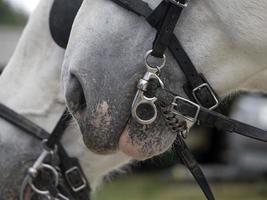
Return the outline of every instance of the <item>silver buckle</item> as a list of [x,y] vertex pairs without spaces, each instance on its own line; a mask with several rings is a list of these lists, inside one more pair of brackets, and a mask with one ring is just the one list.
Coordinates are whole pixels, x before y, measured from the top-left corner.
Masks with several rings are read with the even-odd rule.
[[169,0],[170,2],[180,7],[185,8],[188,6],[190,0],[185,0],[185,3],[182,3],[178,0]]
[[[173,101],[171,107],[171,112],[175,114],[184,118],[187,124],[187,132],[189,132],[189,131],[193,125],[197,122],[200,111],[200,106],[197,104],[189,100],[179,96],[176,96]],[[174,108],[178,106],[176,102],[178,101],[176,100],[179,100],[187,103],[191,105],[196,108],[196,112],[194,116],[195,117],[187,116],[183,115],[180,111]]]
[[[71,188],[74,192],[78,192],[86,187],[87,184],[86,181],[83,176],[79,168],[75,166],[75,167],[70,168],[70,169],[65,172],[65,176],[68,183],[71,187]],[[77,173],[75,174],[79,174],[79,176],[82,182],[82,184],[77,186],[73,184],[73,183],[69,177],[70,174],[76,171]]]
[[215,94],[210,86],[206,83],[205,83],[203,84],[202,84],[199,86],[193,89],[192,94],[194,98],[198,104],[203,106],[199,100],[198,99],[196,95],[196,92],[201,89],[205,87],[208,89],[213,98],[215,102],[215,104],[209,108],[206,109],[212,110],[216,108],[217,106],[218,108],[219,102]]

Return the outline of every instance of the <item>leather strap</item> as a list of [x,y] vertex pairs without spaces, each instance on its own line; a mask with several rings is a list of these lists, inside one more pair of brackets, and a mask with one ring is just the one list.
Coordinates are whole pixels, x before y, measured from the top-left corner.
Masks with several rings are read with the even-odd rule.
[[[146,18],[146,19],[152,27],[157,28],[155,29],[159,29],[165,16],[167,11],[169,7],[169,3],[168,5],[167,1],[162,1],[155,9],[155,10],[150,9],[150,13]],[[144,15],[143,15],[144,17],[146,16]]]
[[57,144],[58,146],[58,154],[60,158],[60,168],[67,186],[69,187],[69,191],[73,198],[77,200],[89,200],[90,196],[90,192],[91,190],[87,180],[86,179],[78,160],[78,159],[70,157],[65,150],[62,145],[59,145],[61,139],[64,134],[64,132],[72,118],[67,109],[63,114],[52,133],[50,135],[46,143],[46,147],[51,148],[49,149],[54,149]]
[[179,157],[184,164],[190,171],[200,187],[208,200],[213,200],[215,199],[209,185],[207,180],[204,175],[199,165],[192,154],[184,141],[181,137],[182,136],[178,135],[174,143],[172,148],[177,157]]
[[61,139],[64,134],[64,132],[67,127],[69,122],[72,118],[68,111],[69,110],[65,110],[65,111],[62,115],[59,121],[51,134],[50,134],[46,143],[46,146],[51,149],[54,149],[57,144],[59,144]]
[[182,12],[183,8],[176,5],[168,1],[162,1],[161,3],[153,12],[148,18],[147,20],[155,25],[158,31],[155,39],[153,45],[153,50],[152,55],[156,57],[160,57],[162,58],[171,41],[173,33],[179,18]]
[[64,134],[64,132],[72,118],[67,109],[62,115],[59,121],[53,131],[49,136],[47,141],[45,144],[46,147],[50,149],[54,149],[57,144],[58,146],[58,153],[60,160],[60,168],[67,186],[69,187],[69,192],[73,198],[73,199],[80,200],[89,200],[90,196],[90,192],[91,190],[87,180],[86,179],[78,160],[69,156],[66,151],[60,143],[61,138]]
[[60,168],[64,179],[67,184],[69,190],[68,191],[75,200],[89,200],[90,198],[90,193],[91,189],[89,184],[85,177],[85,174],[84,174],[79,162],[77,158],[69,157],[69,156],[64,149],[63,149],[61,145],[58,149],[58,153],[60,158]]
[[15,112],[4,105],[0,103],[0,117],[4,119],[10,123],[14,125],[20,129],[24,131],[37,139],[42,140],[49,137],[49,133],[37,125],[31,122],[31,121]]
[[[267,142],[267,131],[260,129],[255,127],[227,117],[214,111],[207,109],[203,107],[198,107],[194,104],[179,100],[174,103],[178,104],[174,108],[176,112],[184,116],[191,118],[196,118],[199,125],[202,125],[210,127],[215,127],[219,130],[238,133],[238,134],[255,139],[260,141]],[[155,95],[158,99],[158,102],[164,107],[172,105],[175,97],[179,95],[165,89],[158,88]],[[198,115],[196,115],[199,109]]]
[[[155,56],[162,57],[162,56],[167,48],[168,47],[180,67],[184,73],[187,80],[187,82],[184,86],[184,89],[189,98],[194,101],[207,108],[215,108],[218,103],[218,97],[208,82],[203,75],[198,73],[191,60],[183,48],[179,41],[173,33],[176,24],[182,12],[183,8],[176,6],[171,3],[168,4],[166,1],[162,1],[161,3],[152,13],[147,19],[147,20],[151,25],[153,27],[160,31],[157,35],[156,39],[154,43],[153,51]],[[163,25],[159,25],[163,18],[164,20]],[[172,4],[171,9],[169,4]],[[163,15],[168,12],[166,16]]]
[[[173,34],[169,47],[169,49],[180,67],[184,73],[187,80],[187,84],[184,85],[184,89],[189,98],[195,102],[199,103],[202,107],[210,108],[217,104],[216,99],[219,100],[218,96],[204,77],[203,75],[198,73],[191,60],[174,34]],[[193,90],[204,84],[206,84],[210,87],[203,87],[198,90],[195,91],[196,99],[193,95]]]
[[[63,174],[67,174],[65,172],[71,169],[75,168],[79,170],[80,174],[75,173],[76,176],[71,178],[77,180],[73,182],[80,182],[80,180],[84,180],[85,187],[78,191],[70,190],[72,197],[77,200],[89,200],[90,196],[90,187],[83,173],[78,160],[69,156],[64,148],[60,142],[61,137],[62,137],[67,126],[72,116],[66,111],[65,111],[52,133],[50,134],[46,131],[23,116],[15,112],[4,105],[0,103],[0,117],[24,131],[31,136],[39,140],[43,140],[48,138],[46,145],[47,148],[54,149],[55,145],[58,145],[58,151],[61,162],[60,164]],[[71,183],[68,180],[66,185],[71,189],[72,187]]]

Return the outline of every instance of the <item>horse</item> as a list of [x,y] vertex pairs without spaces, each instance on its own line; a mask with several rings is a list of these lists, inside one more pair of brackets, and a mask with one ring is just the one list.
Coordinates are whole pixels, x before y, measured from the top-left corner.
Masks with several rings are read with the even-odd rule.
[[[12,58],[1,76],[0,81],[3,87],[0,93],[1,102],[47,130],[51,132],[63,111],[66,103],[75,121],[67,129],[62,142],[69,154],[78,158],[89,182],[95,188],[104,174],[127,163],[132,159],[144,160],[159,154],[169,149],[176,136],[165,127],[163,117],[159,115],[154,124],[145,126],[137,123],[130,117],[130,109],[136,89],[136,81],[144,72],[144,53],[150,49],[156,32],[143,18],[132,13],[107,0],[84,0],[82,5],[75,19],[66,52],[54,43],[49,32],[48,17],[53,0],[43,0],[31,17]],[[267,16],[264,11],[267,5],[264,1],[235,1],[225,0],[220,2],[214,1],[191,1],[187,9],[185,9],[175,30],[175,34],[179,39],[198,70],[203,74],[222,99],[238,90],[258,90],[265,91],[265,57],[264,52],[267,39],[265,35],[266,29],[264,23]],[[10,124],[1,120],[1,155],[0,196],[5,199],[16,199],[23,173],[40,152],[39,142],[27,136]],[[162,73],[162,79],[167,86],[181,95],[186,96],[182,89],[183,75],[179,69],[173,66],[177,65],[171,55],[167,52],[167,66]],[[155,8],[160,0],[145,0],[151,8]],[[60,84],[60,77],[61,65],[63,89]]]
[[[11,59],[5,68],[0,78],[0,83],[2,87],[0,94],[1,103],[2,103],[32,121],[46,130],[46,131],[51,132],[65,109],[64,97],[60,77],[61,67],[63,62],[65,50],[58,46],[51,37],[48,20],[53,0],[42,0],[30,18],[21,37],[14,53]],[[27,169],[39,155],[41,150],[40,146],[40,142],[1,118],[0,145],[0,155],[1,159],[0,166],[0,199],[18,199],[19,193],[23,178]],[[130,161],[130,157],[120,152],[110,155],[100,155],[88,150],[82,140],[82,136],[78,127],[72,122],[65,132],[62,143],[66,148],[70,155],[78,158],[93,191],[100,182],[104,175],[113,170],[119,168]]]
[[[167,130],[162,116],[158,116],[156,122],[150,125],[141,125],[130,117],[129,111],[136,89],[137,82],[145,71],[144,64],[144,55],[151,47],[157,31],[150,26],[144,18],[119,6],[112,1],[102,0],[97,1],[85,0],[82,5],[75,19],[66,52],[62,72],[62,77],[66,102],[67,106],[77,122],[83,135],[84,142],[90,150],[102,154],[120,151],[136,159],[146,159],[159,154],[169,149],[175,138],[175,134]],[[200,1],[192,0],[182,14],[174,32],[198,71],[204,75],[218,95],[222,99],[240,90],[253,90],[266,91],[266,58],[265,53],[267,46],[265,41],[267,41],[265,21],[267,15],[264,11],[267,5],[264,1],[232,1],[228,0],[218,1]],[[167,61],[166,67],[161,72],[161,78],[167,88],[186,98],[185,94],[182,88],[185,78],[171,54],[167,51],[166,55]],[[159,0],[146,0],[149,5],[153,10],[161,1]]]

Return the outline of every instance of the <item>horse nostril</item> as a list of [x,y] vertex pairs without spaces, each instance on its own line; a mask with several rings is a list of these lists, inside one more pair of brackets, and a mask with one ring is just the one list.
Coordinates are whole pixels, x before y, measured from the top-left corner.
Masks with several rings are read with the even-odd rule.
[[86,101],[82,85],[76,75],[72,74],[70,76],[68,87],[66,93],[66,98],[68,106],[70,110],[71,111],[76,112],[85,108],[86,108]]

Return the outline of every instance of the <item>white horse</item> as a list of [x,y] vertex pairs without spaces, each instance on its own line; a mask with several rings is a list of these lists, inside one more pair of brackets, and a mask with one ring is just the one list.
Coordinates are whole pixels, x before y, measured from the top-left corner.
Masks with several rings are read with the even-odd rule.
[[[155,126],[144,127],[129,119],[131,105],[136,89],[136,82],[139,76],[143,74],[143,57],[146,51],[150,49],[156,32],[147,23],[143,18],[129,12],[108,0],[84,0],[74,23],[68,47],[64,58],[64,50],[57,46],[51,38],[48,25],[48,16],[53,0],[43,0],[32,16],[13,56],[0,79],[1,88],[0,93],[1,102],[25,116],[50,132],[57,122],[65,107],[64,98],[60,85],[60,71],[64,59],[62,76],[63,80],[66,102],[77,123],[73,123],[67,130],[63,140],[63,144],[71,155],[79,158],[83,169],[91,185],[94,189],[102,176],[110,171],[128,162],[133,158],[140,159],[145,159],[161,153],[169,148],[175,138],[174,134],[166,130],[160,115]],[[189,7],[184,11],[175,31],[176,35],[180,40],[198,70],[204,74],[220,97],[224,97],[239,89],[254,89],[266,91],[265,77],[267,40],[266,12],[267,2],[260,0],[244,0],[200,1],[192,0]],[[0,164],[0,196],[4,199],[16,199],[25,169],[40,153],[39,143],[5,121],[1,120],[0,143],[0,156],[3,161]],[[181,88],[184,78],[171,55],[167,52],[168,66],[162,72],[164,81],[169,88],[183,95]],[[153,9],[161,0],[146,0]]]
[[[0,102],[31,120],[48,131],[51,132],[62,114],[66,106],[64,100],[60,79],[61,68],[64,56],[64,50],[55,44],[51,37],[48,22],[49,14],[53,0],[42,0],[39,5],[31,17],[23,33],[15,52],[0,78],[1,91],[0,92]],[[26,170],[40,154],[40,142],[31,137],[4,120],[0,119],[0,156],[1,160],[0,165],[0,199],[18,199],[19,190]],[[67,128],[63,140],[63,144],[71,155],[78,158],[92,188],[94,189],[104,175],[113,169],[117,169],[124,164],[128,162],[131,158],[120,152],[110,155],[98,155],[88,150],[83,143],[81,134],[78,127],[74,123]]]
[[[64,61],[62,74],[66,101],[70,111],[78,123],[83,135],[84,141],[88,148],[95,152],[106,153],[122,151],[126,154],[138,159],[145,159],[167,150],[173,142],[175,135],[166,129],[165,123],[159,115],[156,122],[149,126],[142,126],[133,120],[129,119],[130,108],[136,89],[138,78],[142,76],[145,70],[143,57],[148,50],[152,48],[152,43],[155,37],[156,30],[149,25],[146,20],[108,0],[84,0],[74,22],[70,39]],[[203,74],[217,93],[222,98],[238,90],[247,89],[266,91],[266,72],[267,28],[266,24],[267,16],[266,11],[267,1],[245,0],[224,0],[220,1],[210,0],[192,0],[182,14],[181,18],[175,30],[175,34],[179,39],[195,65],[198,71]],[[167,51],[167,67],[161,70],[162,77],[167,87],[179,94],[184,95],[182,88],[185,78],[171,54]],[[155,8],[162,0],[146,0],[150,7]]]

